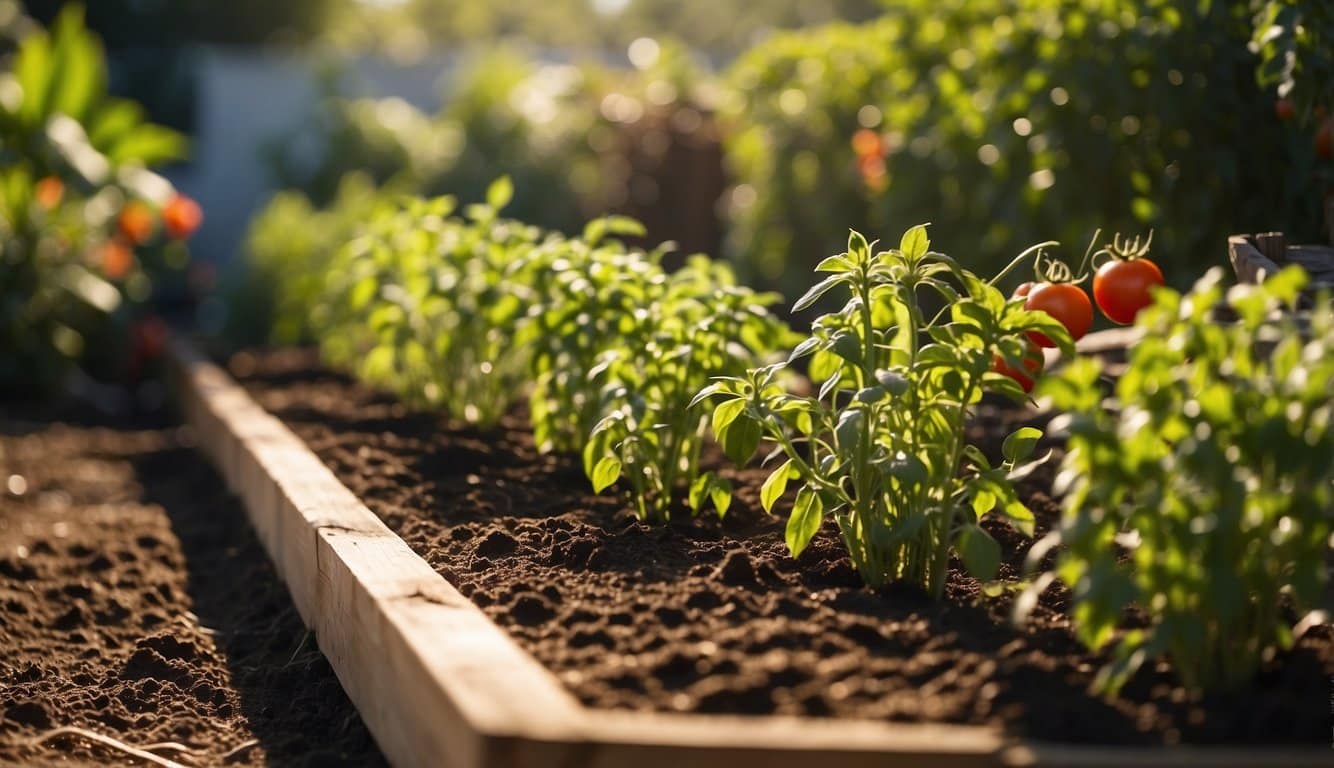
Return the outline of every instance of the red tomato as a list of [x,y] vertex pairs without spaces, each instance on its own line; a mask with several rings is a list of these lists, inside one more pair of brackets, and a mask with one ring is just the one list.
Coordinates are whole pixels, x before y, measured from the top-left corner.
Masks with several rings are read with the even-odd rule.
[[[1045,312],[1063,325],[1074,340],[1080,339],[1088,332],[1093,320],[1093,308],[1086,292],[1078,286],[1070,283],[1040,283],[1032,288],[1025,303],[1025,309]],[[1056,343],[1043,334],[1036,332],[1029,332],[1029,338],[1040,347],[1056,347]]]
[[1002,356],[998,355],[994,356],[992,369],[998,373],[1008,376],[1016,381],[1026,393],[1032,391],[1034,384],[1034,380],[1042,371],[1045,361],[1040,349],[1029,340],[1023,360],[1023,371],[1010,366]]
[[153,212],[146,203],[135,200],[126,204],[121,211],[117,223],[118,230],[125,239],[132,245],[141,245],[151,238],[155,226]]
[[1278,119],[1285,122],[1291,120],[1295,114],[1295,108],[1293,104],[1290,100],[1284,98],[1275,101],[1275,111]]
[[1159,268],[1152,261],[1141,258],[1130,260],[1112,260],[1102,265],[1095,274],[1093,280],[1093,295],[1098,306],[1106,317],[1116,323],[1124,325],[1132,323],[1140,310],[1152,303],[1151,287],[1164,285],[1164,278]]
[[879,156],[883,154],[883,143],[879,134],[873,130],[862,128],[855,132],[852,138],[851,143],[855,153],[861,157],[872,156]]
[[132,251],[127,245],[116,239],[112,239],[103,244],[100,254],[101,268],[106,277],[112,280],[119,280],[125,278],[130,272],[134,265],[134,256]]
[[1315,138],[1315,151],[1322,159],[1331,159],[1334,155],[1334,124],[1329,120],[1325,120],[1318,131]]
[[35,197],[40,206],[48,210],[56,208],[62,200],[64,192],[63,182],[55,176],[48,176],[39,180],[35,186]]
[[1014,298],[1027,297],[1030,293],[1034,285],[1032,282],[1023,282],[1015,290],[1012,297]]
[[185,195],[177,194],[168,201],[163,208],[162,215],[164,225],[170,237],[179,240],[186,239],[192,235],[202,222],[203,215],[199,205],[193,200]]

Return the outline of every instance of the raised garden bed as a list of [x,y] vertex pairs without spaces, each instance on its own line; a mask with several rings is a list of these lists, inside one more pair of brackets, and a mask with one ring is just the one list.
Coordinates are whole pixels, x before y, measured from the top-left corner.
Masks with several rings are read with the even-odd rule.
[[[1321,764],[1325,752],[1292,747],[1327,739],[1327,673],[1334,651],[1328,627],[1308,634],[1295,651],[1244,696],[1192,699],[1178,691],[1164,670],[1146,670],[1110,703],[1083,692],[1099,660],[1083,652],[1069,634],[1059,593],[1045,598],[1033,631],[1010,629],[1005,598],[984,598],[976,581],[953,572],[947,601],[937,606],[911,590],[864,591],[829,536],[822,534],[798,563],[785,558],[779,523],[756,514],[759,478],[737,472],[738,501],[726,522],[685,519],[652,530],[633,522],[620,500],[588,494],[576,463],[535,453],[527,434],[510,422],[490,433],[455,429],[323,370],[305,353],[246,355],[231,365],[256,399],[308,443],[322,462],[215,368],[180,347],[190,419],[240,495],[326,654],[391,760],[404,764],[712,764],[751,760],[758,764],[937,764],[1123,764],[1137,760],[1229,765]],[[974,427],[988,434],[1029,417],[1021,412],[993,410]],[[1043,527],[1056,515],[1038,480],[1024,490]],[[1012,574],[1025,544],[998,527],[1012,551],[1005,566]],[[1218,749],[1156,749],[1175,742],[1246,744]],[[1098,747],[1051,746],[1054,742],[1084,742]]]
[[[193,448],[188,432],[169,425],[116,424],[87,413],[37,414],[35,408],[0,408],[0,707],[0,763],[7,765],[146,765],[151,757],[182,766],[298,764],[375,766],[384,760],[304,627],[236,501]],[[150,757],[131,756],[126,747],[145,751]]]

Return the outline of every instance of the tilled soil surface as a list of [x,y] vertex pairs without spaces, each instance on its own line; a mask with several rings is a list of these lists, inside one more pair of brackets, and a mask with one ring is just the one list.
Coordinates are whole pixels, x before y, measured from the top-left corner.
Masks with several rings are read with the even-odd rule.
[[0,408],[0,764],[148,764],[120,750],[56,728],[80,727],[186,765],[384,765],[383,758],[290,604],[283,587],[235,501],[189,443],[189,434],[177,428],[144,429],[74,426],[4,414]]
[[[593,496],[575,458],[538,454],[519,414],[489,432],[448,425],[435,416],[412,413],[390,398],[319,367],[310,352],[286,351],[238,355],[230,366],[261,404],[287,422],[377,514],[590,706],[701,712],[770,713],[993,725],[1013,734],[1053,740],[1116,743],[1230,742],[1329,742],[1329,676],[1334,667],[1334,635],[1327,626],[1307,634],[1293,652],[1279,656],[1252,689],[1230,696],[1194,698],[1175,686],[1165,667],[1145,669],[1110,702],[1085,692],[1103,660],[1086,652],[1071,635],[1063,593],[1049,589],[1026,629],[1009,625],[1011,595],[985,597],[979,583],[957,569],[950,575],[947,598],[937,604],[910,588],[864,589],[845,557],[835,529],[828,524],[798,561],[788,557],[783,541],[784,508],[773,518],[757,512],[762,470],[727,471],[739,490],[726,520],[681,515],[668,526],[636,523],[626,502],[613,495]],[[994,453],[1005,433],[1032,414],[991,408],[973,428],[975,440]],[[1039,536],[1059,515],[1048,495],[1052,471],[1036,473],[1021,490],[1038,519]],[[1029,542],[1002,524],[988,524],[1007,552],[1002,576],[1015,578]]]

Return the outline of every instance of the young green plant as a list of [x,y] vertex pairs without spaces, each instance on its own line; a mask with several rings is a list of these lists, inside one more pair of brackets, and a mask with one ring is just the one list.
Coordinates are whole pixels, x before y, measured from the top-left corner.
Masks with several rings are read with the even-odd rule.
[[[854,231],[845,252],[825,259],[816,270],[827,274],[794,305],[798,312],[836,289],[848,297],[842,308],[815,320],[811,335],[794,349],[788,362],[751,370],[745,375],[716,381],[695,398],[714,401],[713,428],[725,451],[737,461],[748,460],[765,438],[777,444],[776,454],[784,459],[762,487],[762,503],[768,511],[791,483],[798,487],[785,537],[794,557],[803,551],[827,515],[834,519],[854,566],[867,584],[876,588],[894,579],[914,582],[938,598],[944,591],[951,551],[957,552],[971,573],[983,580],[994,577],[1000,560],[999,545],[979,523],[981,516],[995,512],[1031,535],[1034,517],[1017,496],[1013,484],[1044,459],[1031,459],[1040,431],[1023,427],[1005,439],[1002,462],[995,464],[964,437],[969,411],[989,390],[1022,402],[1027,396],[1014,380],[991,369],[996,356],[1020,366],[1025,350],[1025,333],[1038,330],[1070,350],[1071,339],[1060,323],[1042,313],[1028,311],[942,253],[931,252],[925,225],[905,232],[898,248],[880,251]],[[789,395],[773,383],[783,366],[810,356],[809,375],[819,386],[816,396]],[[919,297],[932,294],[943,300],[947,308],[931,317]]]
[[[1293,313],[1306,278],[1299,267],[1290,267],[1259,286],[1223,287],[1216,267],[1185,296],[1161,288],[1136,320],[1145,335],[1131,350],[1128,369],[1116,384],[1112,409],[1103,400],[1098,360],[1081,358],[1039,385],[1039,393],[1068,413],[1069,448],[1055,489],[1065,497],[1063,525],[1029,552],[1030,570],[1059,544],[1055,571],[1039,576],[1016,606],[1021,618],[1055,577],[1071,587],[1076,634],[1092,649],[1112,648],[1112,662],[1101,672],[1096,685],[1107,692],[1119,688],[1145,661],[1166,656],[1183,683],[1192,688],[1225,689],[1247,685],[1271,653],[1290,646],[1301,628],[1317,622],[1331,548],[1331,511],[1334,507],[1334,313],[1326,299],[1302,319]],[[1129,629],[1119,622],[1132,605],[1144,619]]]

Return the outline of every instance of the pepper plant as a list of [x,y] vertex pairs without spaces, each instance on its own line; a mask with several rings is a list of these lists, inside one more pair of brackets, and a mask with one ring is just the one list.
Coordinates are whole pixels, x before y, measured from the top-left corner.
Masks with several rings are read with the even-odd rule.
[[[828,274],[793,306],[798,312],[835,289],[849,295],[843,307],[814,321],[811,335],[794,348],[788,362],[750,370],[745,376],[720,379],[695,398],[714,401],[712,426],[725,451],[738,462],[750,458],[764,438],[778,444],[776,454],[784,459],[762,486],[762,504],[768,511],[794,480],[798,489],[785,537],[793,556],[801,554],[827,515],[835,520],[854,567],[869,586],[878,587],[893,579],[915,582],[937,597],[943,594],[951,552],[957,552],[970,572],[982,580],[994,577],[1000,558],[999,544],[978,524],[981,516],[994,512],[1031,535],[1034,519],[1012,486],[1044,458],[1031,459],[1040,431],[1025,426],[1005,439],[1002,462],[994,463],[964,437],[969,411],[988,390],[1025,402],[1027,396],[1012,378],[991,370],[995,356],[1021,366],[1027,331],[1040,331],[1068,350],[1073,346],[1064,326],[1044,313],[1029,311],[945,255],[930,250],[925,225],[907,231],[898,248],[879,251],[861,235],[852,231],[846,251],[821,261],[816,270]],[[816,396],[791,395],[774,384],[782,367],[809,355],[811,378],[820,385]],[[945,310],[931,316],[921,298],[932,294],[945,301]]]
[[[1115,691],[1147,660],[1165,656],[1187,687],[1235,689],[1251,682],[1266,657],[1292,644],[1296,632],[1316,621],[1327,573],[1334,505],[1334,312],[1326,299],[1302,319],[1293,313],[1306,277],[1299,267],[1290,267],[1259,286],[1223,287],[1216,267],[1185,296],[1161,288],[1136,322],[1144,337],[1130,349],[1129,367],[1116,385],[1112,409],[1104,406],[1097,359],[1080,359],[1040,385],[1039,393],[1068,413],[1069,446],[1057,484],[1065,509],[1062,525],[1029,553],[1031,566],[1060,544],[1055,571],[1037,578],[1017,605],[1021,618],[1055,577],[1072,588],[1074,625],[1079,638],[1093,649],[1113,648],[1112,660],[1095,682],[1102,690]],[[1134,605],[1144,621],[1122,628],[1122,613]],[[1219,323],[1220,309],[1239,320]]]
[[527,319],[519,335],[519,344],[531,350],[533,387],[528,401],[535,439],[539,449],[578,452],[603,414],[603,390],[612,361],[623,349],[643,346],[652,334],[651,309],[667,289],[668,278],[660,263],[661,251],[645,252],[630,250],[607,234],[643,235],[642,225],[626,217],[608,217],[590,222],[581,238],[550,240],[512,267],[514,283],[529,286],[533,299],[527,310]]
[[410,404],[443,409],[452,416],[473,423],[492,424],[503,414],[522,384],[527,358],[514,338],[526,305],[518,287],[506,278],[507,266],[542,236],[535,228],[499,218],[499,210],[507,203],[512,190],[506,178],[492,184],[485,203],[467,207],[464,219],[453,215],[455,204],[451,198],[409,199],[372,217],[366,233],[347,244],[330,274],[334,284],[331,301],[317,310],[317,324],[323,328],[322,348],[331,361],[353,367],[366,381],[389,388]]
[[741,375],[749,366],[764,362],[791,339],[791,331],[766,308],[780,300],[776,294],[760,294],[737,285],[731,268],[698,255],[672,276],[660,298],[645,309],[644,334],[605,351],[601,365],[610,380],[602,399],[604,416],[592,429],[583,451],[584,466],[596,490],[603,490],[623,474],[630,485],[640,519],[667,519],[675,493],[687,487],[690,511],[698,513],[707,501],[721,517],[727,512],[731,498],[731,484],[714,473],[698,471],[707,415],[692,398],[714,375]]

